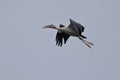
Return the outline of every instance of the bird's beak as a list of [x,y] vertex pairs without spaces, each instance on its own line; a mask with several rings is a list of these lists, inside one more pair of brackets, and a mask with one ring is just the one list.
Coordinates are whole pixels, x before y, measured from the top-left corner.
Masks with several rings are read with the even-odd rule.
[[43,28],[44,29],[48,27],[45,26],[41,28]]
[[44,29],[49,28],[48,24],[47,26],[41,27]]

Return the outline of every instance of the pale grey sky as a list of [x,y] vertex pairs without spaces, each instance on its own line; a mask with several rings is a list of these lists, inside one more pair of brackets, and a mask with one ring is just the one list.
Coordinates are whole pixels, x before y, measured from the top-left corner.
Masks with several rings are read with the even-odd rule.
[[[120,39],[119,34],[120,36],[120,1],[118,0],[0,0],[0,80],[120,80]],[[55,45],[55,41],[56,31],[54,30],[44,30],[40,28],[44,26],[51,23],[56,25],[63,24],[68,27],[70,18],[80,23],[85,26],[85,31],[83,34],[87,36],[89,41],[93,42],[95,45],[90,49],[86,46],[78,39],[74,37],[70,37],[66,45],[60,48]]]

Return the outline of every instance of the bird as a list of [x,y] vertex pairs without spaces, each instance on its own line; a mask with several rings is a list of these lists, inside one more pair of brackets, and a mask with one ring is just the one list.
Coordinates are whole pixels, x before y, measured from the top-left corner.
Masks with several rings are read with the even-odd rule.
[[42,29],[51,28],[57,30],[56,39],[55,38],[56,42],[56,45],[62,47],[63,43],[63,40],[65,45],[70,36],[76,37],[80,39],[84,44],[90,48],[91,48],[92,45],[95,45],[93,43],[86,40],[84,40],[88,38],[81,33],[84,32],[85,29],[84,26],[83,26],[79,23],[73,20],[74,19],[68,19],[70,20],[70,24],[66,27],[62,24],[59,25],[59,27],[57,27],[53,24],[47,25],[41,28],[44,28]]

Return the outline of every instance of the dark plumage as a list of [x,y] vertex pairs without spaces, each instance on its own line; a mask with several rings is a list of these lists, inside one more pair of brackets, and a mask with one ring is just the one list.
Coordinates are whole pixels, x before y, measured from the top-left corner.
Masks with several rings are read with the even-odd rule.
[[[67,33],[60,31],[62,32],[58,31],[56,35],[56,45],[60,46],[61,47],[63,43],[63,39],[64,40],[64,44],[66,44],[66,42],[70,36],[71,35],[65,34]],[[63,25],[61,23],[59,27],[61,28],[62,27],[66,27]]]

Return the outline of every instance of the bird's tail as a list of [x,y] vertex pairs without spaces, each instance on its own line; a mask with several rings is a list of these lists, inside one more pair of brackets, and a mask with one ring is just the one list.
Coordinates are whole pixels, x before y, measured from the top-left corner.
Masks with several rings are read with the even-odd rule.
[[82,38],[86,39],[88,38],[83,35],[81,35]]

